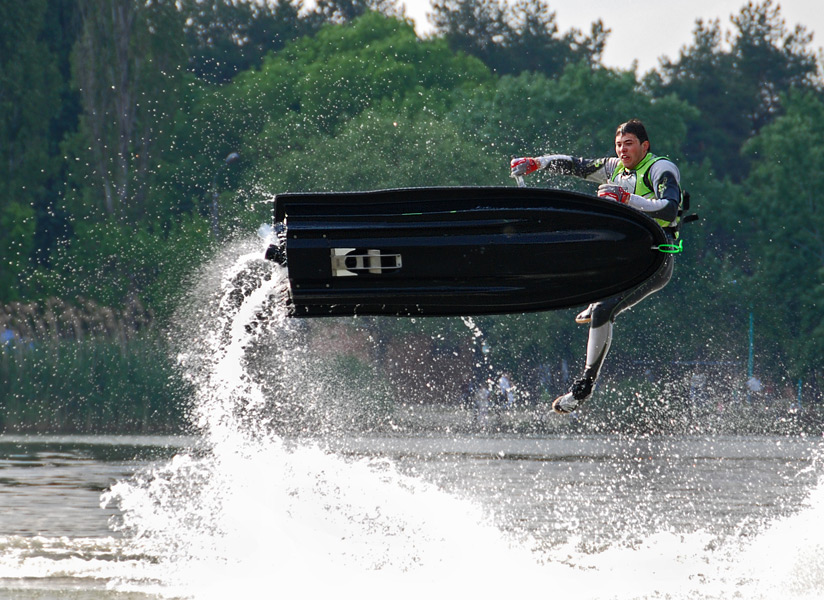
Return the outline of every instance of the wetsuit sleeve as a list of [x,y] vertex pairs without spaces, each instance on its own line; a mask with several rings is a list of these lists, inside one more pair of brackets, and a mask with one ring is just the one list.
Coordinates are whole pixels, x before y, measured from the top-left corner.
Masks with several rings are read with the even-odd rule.
[[632,194],[629,200],[628,205],[647,214],[651,217],[671,222],[677,218],[681,198],[680,179],[680,174],[675,164],[668,160],[662,159],[653,164],[649,172],[650,179],[655,198],[645,198],[638,195]]
[[618,159],[610,157],[604,158],[582,158],[557,154],[538,157],[541,168],[551,174],[560,175],[569,175],[600,183],[608,181],[616,166]]

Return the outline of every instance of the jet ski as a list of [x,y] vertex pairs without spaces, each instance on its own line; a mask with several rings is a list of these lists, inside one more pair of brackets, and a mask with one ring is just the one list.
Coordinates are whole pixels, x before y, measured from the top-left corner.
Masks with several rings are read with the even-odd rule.
[[353,192],[277,194],[274,201],[275,242],[269,246],[265,256],[287,268],[289,315],[296,317],[372,315],[409,316],[461,316],[555,310],[588,304],[626,291],[649,279],[663,264],[669,239],[657,223],[639,211],[615,202],[566,190],[518,187],[422,187]]

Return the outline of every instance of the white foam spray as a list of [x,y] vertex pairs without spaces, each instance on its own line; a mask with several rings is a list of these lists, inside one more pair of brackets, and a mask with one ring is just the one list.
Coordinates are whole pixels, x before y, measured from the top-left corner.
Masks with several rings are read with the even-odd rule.
[[[253,597],[268,586],[301,590],[302,597],[335,592],[356,583],[363,597],[385,596],[402,580],[420,592],[454,584],[464,587],[474,574],[503,567],[514,573],[537,565],[527,550],[514,549],[499,530],[485,523],[480,509],[456,499],[419,480],[401,475],[388,461],[344,459],[309,442],[301,442],[273,433],[265,411],[274,404],[249,362],[258,337],[273,336],[266,348],[280,347],[275,362],[297,380],[307,356],[294,357],[295,339],[300,337],[278,302],[284,281],[280,267],[260,261],[260,250],[244,253],[235,261],[219,260],[203,273],[220,274],[219,282],[203,280],[196,289],[194,306],[187,307],[182,330],[198,337],[182,347],[180,359],[196,389],[192,416],[203,436],[204,446],[113,487],[102,501],[119,505],[123,516],[119,527],[128,532],[135,551],[153,557],[152,591],[166,595],[199,598]],[[293,381],[276,389],[304,395],[311,404],[316,382]],[[147,581],[119,580],[119,589],[145,592]],[[209,284],[221,291],[209,292]]]

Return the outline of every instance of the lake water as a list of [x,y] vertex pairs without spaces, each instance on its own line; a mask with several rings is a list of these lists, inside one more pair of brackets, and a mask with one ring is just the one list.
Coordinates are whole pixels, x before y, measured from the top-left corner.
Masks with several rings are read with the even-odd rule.
[[355,589],[362,598],[444,596],[451,590],[483,598],[545,590],[562,598],[824,598],[824,488],[819,483],[822,440],[766,437],[664,438],[468,436],[402,436],[338,437],[324,442],[271,439],[242,440],[206,451],[195,438],[0,438],[0,597],[7,598],[313,598]]
[[190,438],[98,438],[0,437],[0,599],[136,600],[182,598],[199,600],[354,597],[363,599],[544,597],[587,599],[808,599],[824,597],[824,486],[821,480],[822,438],[464,435],[346,435],[338,425],[353,420],[352,410],[373,400],[368,389],[344,399],[339,379],[323,380],[299,325],[286,318],[280,305],[283,271],[260,260],[261,249],[230,247],[203,271],[169,338],[181,341],[175,355],[193,385],[191,422],[198,435]]

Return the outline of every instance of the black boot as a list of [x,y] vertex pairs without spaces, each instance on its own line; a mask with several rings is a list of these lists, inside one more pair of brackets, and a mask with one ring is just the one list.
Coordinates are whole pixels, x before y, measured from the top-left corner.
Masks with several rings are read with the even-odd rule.
[[577,409],[581,402],[589,398],[592,393],[595,381],[595,376],[586,369],[583,375],[574,381],[569,392],[559,397],[554,401],[552,406],[554,411],[562,414],[568,414]]

